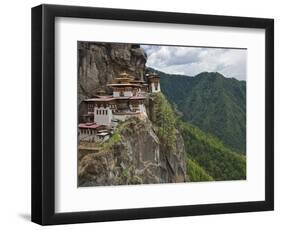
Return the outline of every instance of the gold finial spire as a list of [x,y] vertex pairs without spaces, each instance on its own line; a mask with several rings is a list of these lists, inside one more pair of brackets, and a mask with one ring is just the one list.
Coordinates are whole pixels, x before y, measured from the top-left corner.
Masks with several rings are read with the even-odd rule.
[[104,89],[100,89],[98,90],[97,91],[97,95],[101,96],[106,95],[106,91]]
[[119,73],[118,78],[130,79],[133,78],[132,76],[125,71]]

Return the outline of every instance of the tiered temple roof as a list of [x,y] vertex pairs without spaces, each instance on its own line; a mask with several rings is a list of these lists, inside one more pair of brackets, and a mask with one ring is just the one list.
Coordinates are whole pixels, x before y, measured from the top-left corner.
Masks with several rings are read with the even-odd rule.
[[120,87],[126,87],[139,88],[141,87],[140,82],[136,82],[136,81],[133,77],[128,74],[124,72],[120,74],[119,74],[117,78],[113,79],[111,83],[106,85],[113,88]]
[[149,81],[153,80],[151,79],[155,79],[159,80],[160,78],[160,77],[157,73],[153,72],[153,73],[148,74],[148,76],[147,76]]

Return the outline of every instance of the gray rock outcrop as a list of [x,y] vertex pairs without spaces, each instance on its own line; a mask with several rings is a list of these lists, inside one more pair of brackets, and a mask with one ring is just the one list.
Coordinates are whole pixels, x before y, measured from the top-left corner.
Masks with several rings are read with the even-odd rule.
[[82,186],[113,185],[136,184],[143,184],[175,182],[182,182],[186,181],[186,173],[184,143],[180,135],[177,141],[177,149],[173,152],[168,152],[163,149],[156,134],[153,130],[153,126],[149,119],[141,120],[137,118],[132,118],[123,123],[121,129],[119,128],[117,139],[112,141],[99,152],[97,153],[91,153],[83,156],[79,163],[79,167],[78,171],[79,177],[79,185]]
[[125,71],[132,75],[137,79],[143,80],[145,68],[145,65],[147,58],[146,54],[143,49],[141,49],[139,45],[129,44],[107,43],[78,42],[78,79],[79,77],[78,86],[78,102],[80,103],[83,99],[91,97],[95,95],[98,90],[102,90],[109,91],[105,84],[109,83],[116,75],[117,77],[120,72]]

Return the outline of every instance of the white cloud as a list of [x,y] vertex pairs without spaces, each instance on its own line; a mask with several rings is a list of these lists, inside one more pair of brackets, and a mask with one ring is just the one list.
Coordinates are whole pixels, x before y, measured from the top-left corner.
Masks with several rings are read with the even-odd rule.
[[147,66],[154,68],[167,73],[174,74],[182,74],[186,75],[193,76],[205,71],[210,72],[219,72],[225,76],[230,78],[232,77],[241,80],[246,80],[246,55],[247,51],[244,49],[236,49],[214,48],[185,47],[170,46],[142,45],[142,48],[144,48],[148,56]]

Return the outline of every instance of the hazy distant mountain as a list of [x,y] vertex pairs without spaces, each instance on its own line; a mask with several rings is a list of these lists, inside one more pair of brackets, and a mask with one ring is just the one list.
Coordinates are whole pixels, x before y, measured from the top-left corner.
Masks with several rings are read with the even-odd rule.
[[203,131],[211,133],[220,139],[227,146],[238,152],[246,153],[246,82],[237,80],[232,78],[227,78],[219,73],[210,72],[204,72],[193,77],[181,75],[172,75],[157,71],[161,77],[161,89],[171,103],[175,105],[182,114],[182,119],[198,127]]

